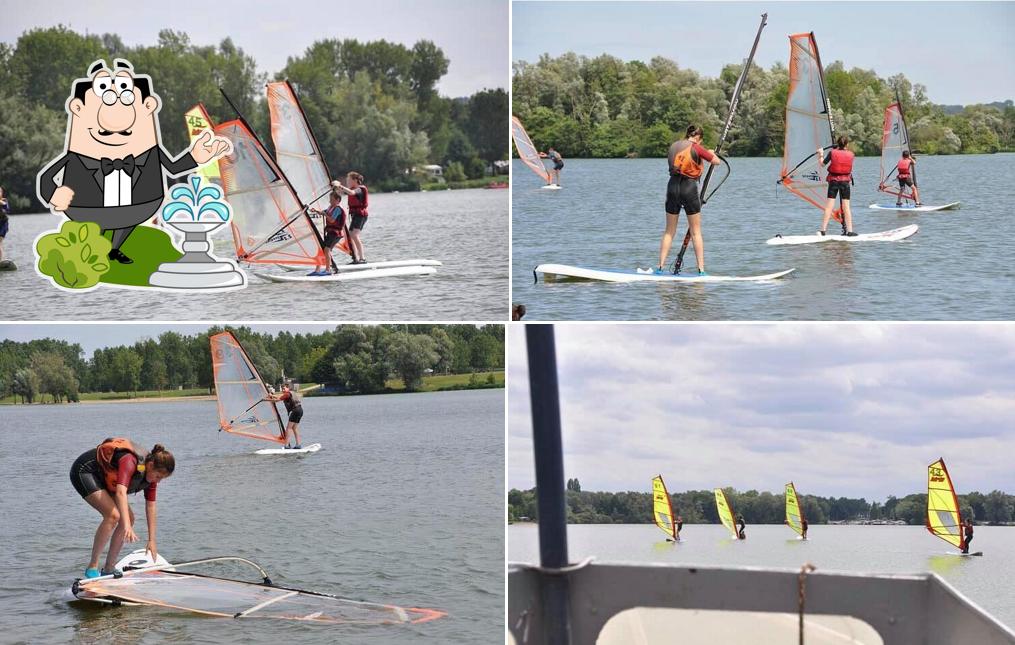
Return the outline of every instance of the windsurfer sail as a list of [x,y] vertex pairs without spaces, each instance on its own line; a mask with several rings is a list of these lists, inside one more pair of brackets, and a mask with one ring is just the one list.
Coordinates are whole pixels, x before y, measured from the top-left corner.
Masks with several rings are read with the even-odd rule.
[[928,466],[928,483],[926,527],[930,533],[952,545],[960,549],[964,549],[964,541],[962,533],[962,521],[958,502],[953,485],[943,459],[939,459]]
[[[191,145],[197,139],[204,130],[214,130],[214,124],[211,119],[202,103],[198,103],[185,113],[185,122],[187,127],[189,139]],[[201,167],[198,171],[209,183],[222,184],[218,161],[216,160]]]
[[[825,206],[828,185],[823,176],[816,150],[826,151],[832,148],[834,138],[830,104],[826,91],[820,57],[813,32],[790,35],[789,85],[787,99],[785,123],[785,139],[781,178],[777,181],[793,194],[823,211]],[[837,209],[832,213],[837,221],[842,221],[841,209]]]
[[[445,612],[433,609],[405,608],[342,598],[332,595],[275,586],[261,567],[252,561],[236,557],[218,557],[160,567],[156,566],[126,571],[120,574],[76,581],[71,590],[76,598],[110,604],[157,606],[211,616],[230,618],[268,618],[326,624],[346,624],[373,625],[428,622],[445,616]],[[181,571],[177,569],[224,561],[245,564],[254,567],[262,579],[260,584]]]
[[673,513],[671,500],[661,475],[658,475],[652,479],[653,493],[653,515],[655,523],[667,536],[668,540],[676,541],[678,536]]
[[210,345],[217,404],[220,422],[220,429],[235,434],[270,441],[281,444],[286,442],[285,427],[274,402],[266,400],[268,393],[265,384],[239,342],[231,332],[227,331],[210,336]]
[[[904,152],[912,153],[910,146],[908,132],[897,90],[895,102],[886,107],[884,118],[882,144],[879,191],[896,197],[900,199],[914,199],[913,188],[908,193],[897,187],[889,184],[893,177],[898,171],[898,165],[902,158]],[[910,170],[914,186],[916,186],[915,165]]]
[[512,136],[520,158],[523,162],[528,167],[548,184],[551,182],[551,176],[549,172],[542,163],[538,150],[532,142],[519,119],[512,115]]
[[717,487],[714,491],[717,510],[720,521],[730,532],[733,538],[739,538],[732,506],[729,502],[723,489]]
[[803,535],[804,531],[803,526],[804,517],[793,481],[785,485],[785,509],[786,517],[785,521],[788,526],[799,535]]
[[325,266],[330,263],[318,231],[308,216],[306,205],[302,203],[282,172],[243,119],[239,118],[216,126],[215,133],[228,139],[233,145],[233,154],[220,159],[220,169],[227,199],[234,215],[230,222],[237,255],[241,261],[252,263]]

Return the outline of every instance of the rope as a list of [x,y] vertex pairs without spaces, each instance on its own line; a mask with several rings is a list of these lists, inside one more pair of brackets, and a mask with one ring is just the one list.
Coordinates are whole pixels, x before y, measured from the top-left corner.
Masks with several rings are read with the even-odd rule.
[[815,571],[816,567],[809,563],[805,563],[801,568],[798,577],[798,626],[799,632],[798,639],[799,645],[804,645],[804,623],[805,601],[805,595],[806,575],[811,572]]

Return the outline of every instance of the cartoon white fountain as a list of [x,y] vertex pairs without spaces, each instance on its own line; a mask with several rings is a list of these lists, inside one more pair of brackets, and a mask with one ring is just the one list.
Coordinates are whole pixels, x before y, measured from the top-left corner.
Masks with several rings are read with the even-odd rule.
[[183,256],[174,262],[163,263],[150,277],[149,284],[153,286],[177,289],[227,289],[245,286],[246,279],[233,261],[216,259],[212,254],[212,245],[208,238],[209,234],[229,221],[231,214],[228,204],[222,201],[222,189],[212,183],[201,188],[201,178],[193,174],[189,179],[189,185],[181,184],[171,188],[170,193],[172,200],[162,208],[162,217],[166,224],[182,232],[185,236],[182,244]]

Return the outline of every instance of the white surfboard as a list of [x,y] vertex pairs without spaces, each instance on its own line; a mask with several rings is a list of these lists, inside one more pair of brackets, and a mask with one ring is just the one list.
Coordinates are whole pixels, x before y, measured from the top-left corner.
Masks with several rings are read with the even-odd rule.
[[[436,260],[422,259],[409,259],[405,260],[400,260],[369,262],[362,264],[337,264],[337,272],[342,273],[383,268],[387,268],[407,266],[442,266],[442,262]],[[309,273],[311,269],[307,266],[293,265],[278,265],[286,271]]]
[[948,204],[935,206],[933,205],[925,205],[917,206],[910,204],[899,206],[892,204],[870,204],[867,208],[878,210],[889,210],[901,212],[928,212],[955,209],[959,207],[962,202],[953,202]]
[[653,269],[596,269],[557,264],[541,264],[534,269],[534,276],[538,281],[538,274],[542,273],[545,281],[598,281],[624,283],[635,282],[670,282],[711,283],[741,281],[766,281],[781,278],[793,272],[795,268],[773,273],[748,276],[734,276],[714,275],[698,276],[695,270],[685,274],[673,274],[669,272],[657,275]]
[[984,556],[982,551],[967,553],[949,551],[944,554],[952,556],[963,557]]
[[886,242],[903,240],[915,234],[918,230],[918,225],[910,225],[899,228],[875,233],[865,233],[850,237],[845,236],[840,233],[836,234],[829,233],[823,236],[818,234],[808,235],[796,235],[782,236],[781,234],[767,240],[765,244],[774,245],[793,245],[819,243],[835,241],[840,242],[858,242],[879,241]]
[[350,271],[323,276],[311,276],[301,273],[292,272],[283,274],[260,272],[254,272],[254,275],[271,282],[342,282],[385,277],[426,275],[436,273],[435,266],[412,265],[414,266],[402,266],[355,271]]
[[546,190],[559,190],[563,187],[557,184],[549,184],[541,187],[541,189]]
[[257,450],[254,454],[265,455],[282,455],[305,454],[319,451],[322,447],[320,443],[315,443],[304,446],[301,448],[269,448]]

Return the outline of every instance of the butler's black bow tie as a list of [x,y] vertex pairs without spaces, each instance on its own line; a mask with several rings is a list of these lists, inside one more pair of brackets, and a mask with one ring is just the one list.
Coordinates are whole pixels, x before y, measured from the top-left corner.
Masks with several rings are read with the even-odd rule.
[[101,158],[100,165],[103,175],[108,175],[114,171],[123,170],[128,176],[132,175],[135,168],[135,159],[133,155],[129,155],[122,159],[113,160],[109,158]]

